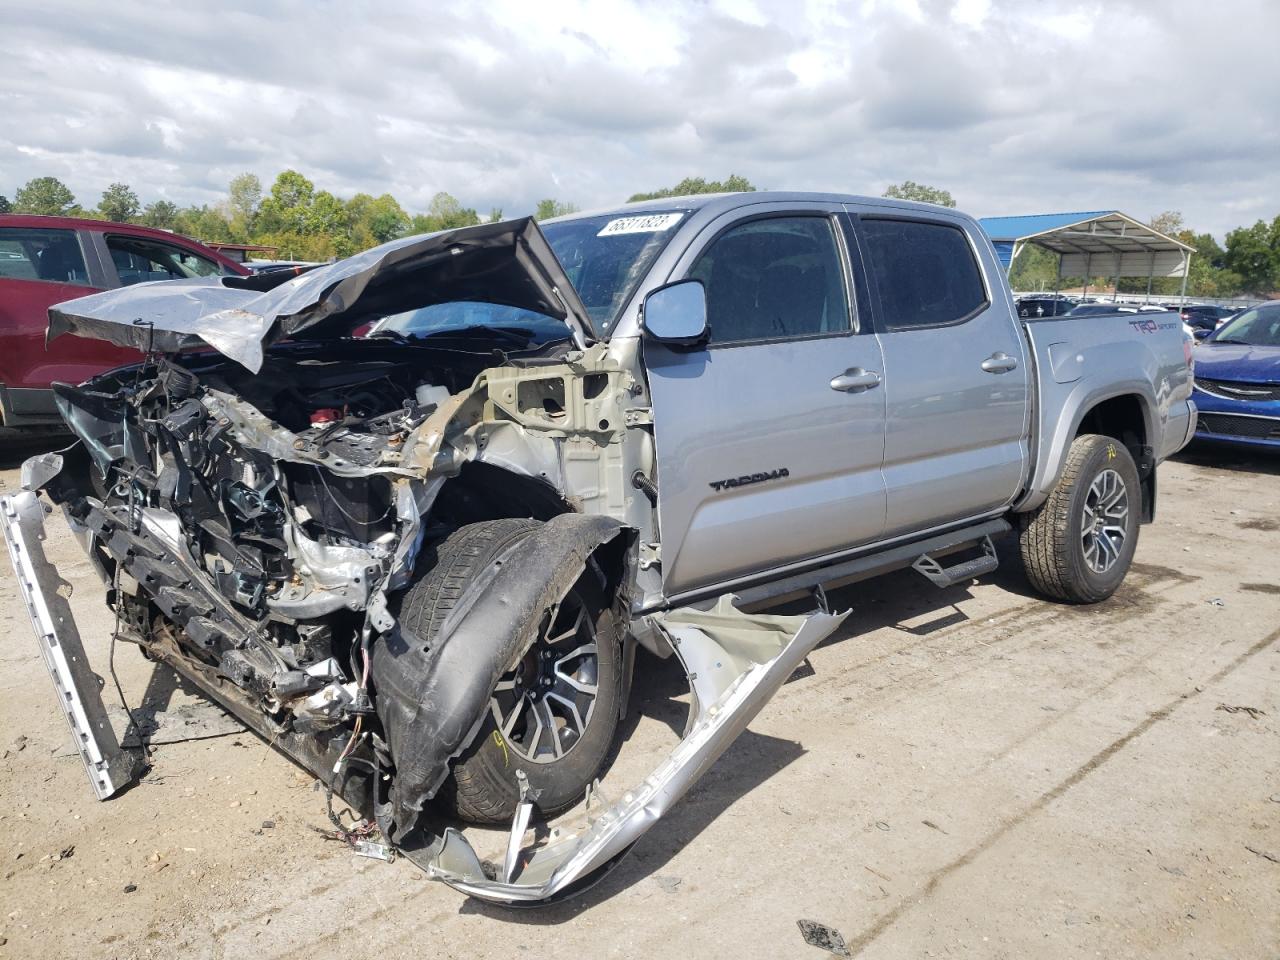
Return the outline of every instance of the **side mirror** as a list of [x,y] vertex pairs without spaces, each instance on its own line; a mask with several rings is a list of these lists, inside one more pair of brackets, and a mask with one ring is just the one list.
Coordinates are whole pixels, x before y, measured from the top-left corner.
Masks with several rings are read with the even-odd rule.
[[1193,336],[1196,341],[1201,341],[1207,338],[1213,331],[1200,328],[1193,328]]
[[703,284],[698,280],[682,280],[654,290],[643,301],[642,326],[647,336],[655,341],[674,346],[696,346],[705,343],[709,335],[706,310],[706,299]]

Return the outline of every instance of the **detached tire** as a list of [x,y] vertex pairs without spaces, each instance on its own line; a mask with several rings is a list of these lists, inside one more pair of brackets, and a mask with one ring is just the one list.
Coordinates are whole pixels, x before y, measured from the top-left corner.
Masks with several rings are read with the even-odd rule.
[[[622,671],[621,630],[595,569],[588,567],[554,608],[544,611],[539,621],[523,625],[528,634],[519,646],[526,651],[514,664],[507,664],[474,741],[457,759],[435,802],[447,812],[473,824],[509,823],[520,799],[516,770],[525,772],[537,810],[550,817],[576,804],[600,771],[610,751],[618,722]],[[463,526],[427,551],[422,561],[430,567],[402,596],[399,615],[406,628],[434,643],[442,623],[473,582],[498,556],[542,526],[537,520],[502,519]]]
[[1088,434],[1077,437],[1070,446],[1062,476],[1045,502],[1034,511],[1020,515],[1019,547],[1026,574],[1037,591],[1051,598],[1078,604],[1095,603],[1109,598],[1121,584],[1129,568],[1137,543],[1142,494],[1136,466],[1129,452],[1119,440],[1105,436]]

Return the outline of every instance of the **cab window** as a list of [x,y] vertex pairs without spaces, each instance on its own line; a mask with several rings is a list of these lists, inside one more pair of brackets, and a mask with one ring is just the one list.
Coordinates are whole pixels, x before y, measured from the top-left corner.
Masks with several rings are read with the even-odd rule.
[[36,280],[84,285],[89,283],[85,262],[75,231],[54,229],[0,228],[0,278]]
[[963,323],[988,305],[986,292],[972,246],[962,230],[953,225],[933,222],[862,217],[861,227],[871,268],[876,280],[886,328],[891,331],[906,330]]
[[227,273],[221,265],[178,246],[143,238],[108,235],[105,240],[118,274],[121,287],[144,282],[221,275]]
[[851,320],[842,262],[831,221],[824,216],[789,216],[755,220],[729,228],[702,252],[688,276],[702,281],[706,291],[711,344],[794,338],[850,332]]

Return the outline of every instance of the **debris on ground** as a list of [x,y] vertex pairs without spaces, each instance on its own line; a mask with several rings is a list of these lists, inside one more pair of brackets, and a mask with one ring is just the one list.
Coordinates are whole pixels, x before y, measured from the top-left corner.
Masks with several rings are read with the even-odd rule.
[[921,821],[923,825],[946,835],[949,835],[948,831],[938,825],[938,824],[926,819]]
[[1258,856],[1273,863],[1280,864],[1280,856],[1261,850],[1246,844],[1245,849]]
[[841,957],[852,957],[842,935],[835,929],[815,921],[801,919],[796,921],[806,943],[824,950]]
[[1240,705],[1229,705],[1220,703],[1215,710],[1226,712],[1230,714],[1243,713],[1247,714],[1252,719],[1257,719],[1262,716],[1266,715],[1265,711],[1256,707]]
[[653,879],[663,891],[669,894],[674,894],[684,880],[680,877],[665,875],[655,875]]
[[1206,602],[1210,605],[1217,607],[1225,607],[1226,605],[1224,600],[1218,596],[1207,600]]

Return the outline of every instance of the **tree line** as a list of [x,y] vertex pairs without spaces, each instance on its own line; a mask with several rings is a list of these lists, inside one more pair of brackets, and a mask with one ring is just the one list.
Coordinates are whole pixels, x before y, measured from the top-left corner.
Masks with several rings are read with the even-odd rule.
[[[182,207],[162,198],[144,204],[136,191],[126,183],[110,183],[95,207],[82,207],[68,187],[55,177],[36,177],[17,190],[12,202],[0,195],[0,213],[8,212],[83,217],[138,224],[176,232],[210,243],[240,243],[275,247],[280,258],[322,262],[347,256],[399,237],[502,220],[502,210],[494,207],[485,217],[448,193],[437,192],[424,212],[410,213],[389,192],[376,197],[364,192],[345,199],[325,190],[317,190],[313,182],[294,169],[281,172],[265,192],[259,178],[250,172],[239,175],[229,183],[226,197],[217,203]],[[575,205],[550,198],[538,202],[534,216],[545,219],[576,211]]]
[[[410,213],[390,194],[358,193],[346,200],[322,189],[296,170],[281,171],[266,192],[256,174],[244,173],[230,181],[226,197],[217,203],[182,207],[162,198],[144,204],[135,189],[120,181],[109,185],[94,208],[83,207],[65,184],[53,176],[36,177],[17,190],[12,202],[0,195],[0,212],[79,216],[140,224],[178,232],[208,242],[234,242],[275,247],[280,258],[321,261],[344,257],[398,237],[501,220],[504,211],[496,207],[483,216],[447,192],[436,193],[425,211]],[[1280,289],[1280,216],[1229,231],[1224,247],[1209,234],[1195,232],[1177,211],[1167,211],[1152,218],[1151,226],[1194,247],[1187,287],[1189,295],[1220,298],[1247,294],[1264,295]],[[1050,252],[1028,244],[1010,270],[1010,283],[1019,290],[1079,287],[1085,278],[1057,278],[1056,257]],[[756,191],[747,178],[732,173],[722,181],[690,176],[672,186],[630,195],[629,202],[695,194]],[[908,180],[885,189],[883,196],[956,207],[950,191]],[[533,216],[541,220],[577,211],[575,204],[547,197],[538,203]],[[1154,278],[1152,293],[1171,294],[1180,291],[1180,278]],[[1144,293],[1146,278],[1121,278],[1120,292]],[[1111,278],[1089,277],[1090,286],[1104,290]]]

